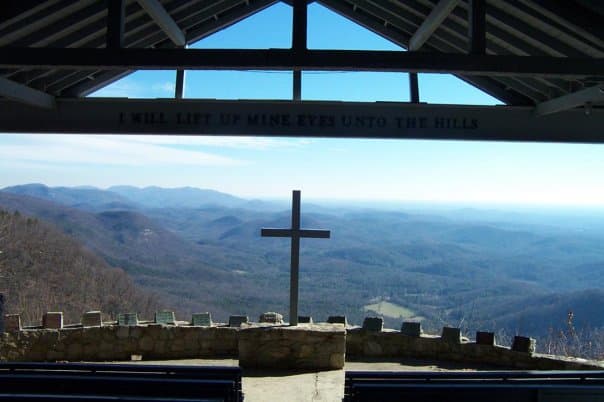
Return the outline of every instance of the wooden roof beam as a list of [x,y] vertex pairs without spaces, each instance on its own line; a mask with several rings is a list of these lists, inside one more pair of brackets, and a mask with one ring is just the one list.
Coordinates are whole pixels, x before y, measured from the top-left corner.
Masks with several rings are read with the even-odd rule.
[[534,76],[577,78],[602,76],[604,69],[604,59],[592,58],[570,58],[445,54],[396,51],[308,50],[303,52],[284,49],[255,50],[251,49],[109,49],[70,48],[66,49],[42,48],[0,48],[0,68],[58,68],[82,70],[136,70],[140,69],[153,70],[178,69],[203,70],[275,70],[362,71],[418,72],[500,76]]
[[599,85],[587,88],[540,103],[535,108],[535,115],[539,116],[543,116],[567,110],[592,103],[599,102],[604,102],[604,85]]
[[47,93],[31,88],[27,86],[5,78],[0,77],[0,96],[1,96],[26,104],[47,109],[53,109],[56,105],[55,97]]
[[184,33],[178,25],[158,0],[138,0],[139,4],[161,28],[175,45],[181,47],[186,46],[186,37]]
[[441,0],[434,8],[427,17],[422,24],[413,35],[410,40],[408,50],[413,51],[420,49],[422,46],[438,28],[441,24],[451,13],[455,7],[459,4],[459,0]]

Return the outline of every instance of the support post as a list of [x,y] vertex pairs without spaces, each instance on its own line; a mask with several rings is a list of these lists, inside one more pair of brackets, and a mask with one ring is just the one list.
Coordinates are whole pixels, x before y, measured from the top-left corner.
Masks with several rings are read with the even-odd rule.
[[419,93],[419,89],[418,74],[416,73],[409,73],[410,99],[411,103],[418,103],[420,102]]
[[[182,99],[184,96],[185,74],[185,70],[183,69],[177,69],[176,71],[175,84],[175,98],[178,99]],[[185,45],[181,48],[185,49],[188,47]]]
[[122,48],[123,46],[124,31],[125,11],[125,0],[107,0],[108,13],[107,18],[107,27],[106,48]]
[[293,22],[292,43],[292,47],[296,53],[307,49],[307,0],[294,0],[293,5]]
[[300,190],[296,191],[293,191],[292,202],[292,219],[291,262],[290,298],[290,316],[289,318],[291,326],[298,326],[298,306],[299,266],[299,258],[300,238],[299,234],[300,226]]
[[468,26],[469,44],[469,53],[475,55],[482,55],[486,54],[486,0],[469,0]]
[[[301,53],[307,50],[307,0],[293,0],[293,13],[292,48],[295,53]],[[301,100],[301,78],[302,74],[300,69],[295,69],[293,72],[293,100]]]
[[184,93],[184,92],[185,70],[180,69],[176,71],[175,92],[175,98],[178,99],[182,99],[184,94]]
[[302,72],[299,70],[294,70],[293,73],[293,100],[298,101],[302,99],[301,95],[302,83],[301,84],[302,78]]

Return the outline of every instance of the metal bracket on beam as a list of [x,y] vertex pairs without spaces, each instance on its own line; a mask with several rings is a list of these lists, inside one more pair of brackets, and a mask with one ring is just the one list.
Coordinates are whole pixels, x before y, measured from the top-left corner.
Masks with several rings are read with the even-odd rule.
[[427,17],[411,38],[409,42],[408,50],[414,51],[419,49],[429,38],[459,3],[459,0],[441,0],[434,8]]
[[29,87],[11,80],[0,77],[0,95],[13,100],[30,105],[52,110],[56,105],[55,97],[49,94]]
[[533,113],[537,116],[543,116],[571,109],[577,107],[587,105],[598,102],[604,102],[604,85],[600,85],[591,87],[540,103],[535,108]]
[[139,5],[141,6],[162,29],[176,46],[183,47],[186,43],[186,39],[185,35],[178,25],[158,0],[138,0]]

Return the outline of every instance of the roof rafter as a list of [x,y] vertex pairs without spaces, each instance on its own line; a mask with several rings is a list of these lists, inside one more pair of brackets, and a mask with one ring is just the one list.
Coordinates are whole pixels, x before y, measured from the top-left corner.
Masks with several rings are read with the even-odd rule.
[[[402,47],[407,47],[412,34],[406,35],[405,31],[399,27],[394,28],[390,23],[386,26],[375,19],[365,15],[360,14],[351,7],[346,7],[342,3],[335,0],[320,0],[321,4],[340,15],[360,25],[382,37]],[[521,105],[532,104],[529,98],[519,93],[511,93],[505,89],[502,85],[489,77],[477,76],[466,77],[462,76],[457,77],[471,85],[477,86],[487,93],[505,103]],[[438,50],[432,46],[428,46],[431,51]]]
[[604,102],[604,84],[591,87],[540,103],[535,108],[535,114],[538,116],[543,116],[585,105],[594,102]]
[[453,10],[458,4],[460,0],[441,0],[435,7],[411,38],[409,42],[408,50],[418,50],[428,39]]
[[184,33],[178,25],[158,0],[138,0],[138,4],[144,9],[169,37],[176,46],[185,46],[186,42],[186,38]]
[[47,109],[51,109],[56,106],[56,102],[53,96],[41,91],[36,90],[8,79],[0,77],[0,95],[13,100],[30,105]]
[[[203,9],[196,17],[200,20],[205,21],[208,16],[218,13],[224,13],[218,20],[213,18],[200,25],[189,28],[185,25],[187,33],[187,43],[191,43],[202,39],[220,30],[228,27],[240,21],[265,9],[278,2],[278,0],[255,0],[241,6],[237,7],[238,0],[229,0],[217,4],[213,4]],[[109,70],[99,74],[93,79],[76,83],[63,92],[63,96],[74,97],[78,97],[85,96],[109,84],[134,72],[133,70],[121,71]],[[151,38],[146,36],[143,39],[126,37],[126,46],[143,46],[156,45],[157,42],[153,34]],[[192,14],[185,8],[180,7],[172,10],[187,15]],[[171,44],[165,43],[166,47]]]

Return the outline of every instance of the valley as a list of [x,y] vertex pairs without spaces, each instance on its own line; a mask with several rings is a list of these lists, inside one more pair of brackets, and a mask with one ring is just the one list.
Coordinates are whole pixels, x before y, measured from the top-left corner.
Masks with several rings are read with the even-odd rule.
[[[300,284],[300,313],[322,321],[330,315],[346,315],[350,323],[360,325],[365,315],[383,315],[386,327],[400,328],[402,317],[421,320],[426,330],[439,331],[443,325],[461,326],[467,333],[479,329],[545,337],[553,328],[564,328],[568,312],[573,311],[577,328],[598,328],[604,326],[604,294],[601,286],[604,273],[604,232],[597,230],[601,218],[580,221],[573,227],[570,218],[552,220],[544,216],[540,220],[527,213],[506,215],[482,211],[454,210],[382,209],[347,205],[326,206],[302,201],[302,227],[331,229],[331,240],[303,239],[301,243]],[[289,239],[260,238],[261,227],[287,227],[290,223],[290,203],[247,200],[209,190],[115,187],[105,190],[90,188],[50,188],[43,185],[23,185],[0,190],[0,208],[44,220],[80,242],[111,265],[127,272],[138,286],[157,295],[166,306],[185,319],[193,312],[211,311],[216,320],[225,321],[230,314],[247,314],[254,320],[264,311],[288,312],[289,295]]]

